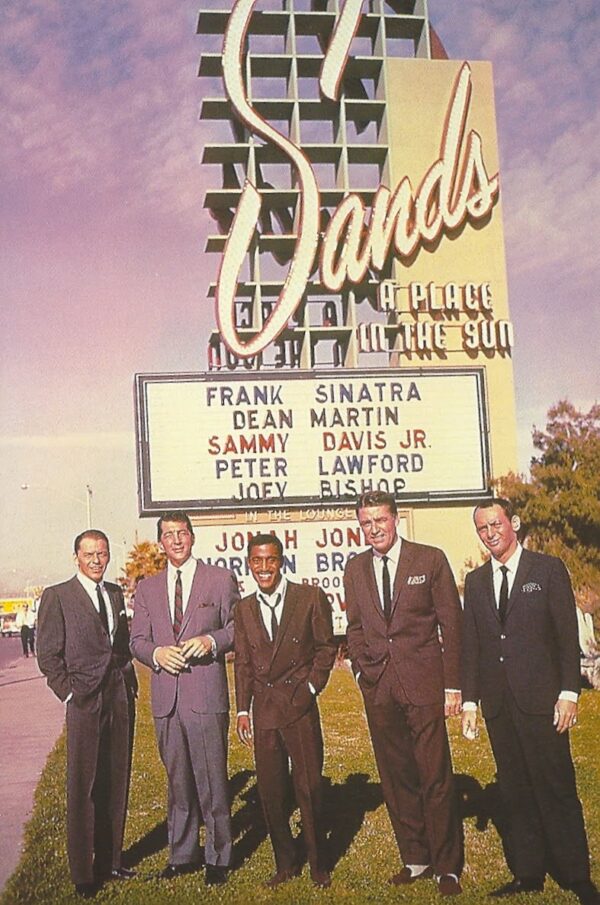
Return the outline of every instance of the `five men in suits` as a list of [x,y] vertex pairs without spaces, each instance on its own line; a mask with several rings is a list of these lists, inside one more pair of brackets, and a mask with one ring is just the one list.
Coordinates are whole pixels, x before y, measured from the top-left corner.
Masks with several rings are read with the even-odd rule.
[[166,878],[195,870],[200,866],[199,829],[201,816],[205,826],[205,882],[210,885],[225,883],[232,856],[232,841],[227,770],[227,741],[229,721],[229,708],[225,655],[233,646],[233,613],[239,594],[235,577],[225,569],[203,563],[192,556],[194,533],[187,514],[178,511],[164,514],[158,521],[158,541],[168,560],[167,569],[138,583],[131,634],[131,650],[136,658],[152,669],[152,708],[159,750],[168,778],[168,832],[170,859],[162,874]]
[[102,580],[110,560],[109,541],[105,534],[97,530],[87,530],[77,536],[73,546],[78,573],[66,582],[47,588],[42,595],[38,621],[38,664],[53,692],[66,704],[67,750],[67,845],[71,877],[78,893],[85,898],[93,896],[104,879],[127,879],[134,874],[121,866],[121,858],[131,763],[136,681],[129,650],[129,632],[122,591],[117,585]]
[[395,497],[380,491],[368,491],[357,502],[358,520],[370,549],[347,561],[344,579],[348,624],[348,652],[361,690],[384,797],[404,866],[389,882],[400,886],[436,875],[440,895],[460,894],[461,831],[444,717],[460,713],[461,606],[457,590],[447,559],[441,550],[400,538]]
[[481,705],[498,771],[498,780],[511,823],[506,855],[515,878],[491,894],[499,898],[522,892],[542,890],[548,869],[586,905],[599,904],[600,897],[590,878],[588,847],[567,732],[576,724],[580,673],[576,610],[571,584],[566,568],[560,559],[523,549],[518,540],[520,521],[507,500],[495,499],[475,507],[474,523],[482,544],[491,552],[491,560],[466,576],[465,593],[463,696],[463,731],[468,738],[476,733],[478,701]]
[[[276,872],[266,885],[272,889],[299,874],[301,868],[290,828],[286,806],[290,760],[293,785],[302,820],[302,827],[313,884],[327,888],[331,883],[325,856],[325,837],[322,819],[322,786],[323,744],[317,698],[327,683],[336,655],[336,646],[333,635],[331,607],[323,591],[313,586],[295,584],[282,575],[283,551],[281,541],[274,535],[258,534],[248,544],[248,562],[258,590],[239,603],[235,612],[235,679],[237,710],[237,733],[242,743],[251,748],[253,737],[258,791],[274,851]],[[248,714],[252,705],[253,732]]]

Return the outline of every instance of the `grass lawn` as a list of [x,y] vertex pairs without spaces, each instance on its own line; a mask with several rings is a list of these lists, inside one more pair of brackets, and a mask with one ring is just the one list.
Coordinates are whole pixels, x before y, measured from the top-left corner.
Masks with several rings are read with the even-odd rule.
[[[235,845],[239,865],[224,887],[205,889],[202,872],[163,882],[153,877],[168,861],[165,815],[166,780],[158,757],[149,707],[149,686],[147,670],[139,668],[141,691],[137,721],[131,794],[125,841],[125,863],[136,868],[139,877],[132,882],[107,884],[96,897],[98,903],[127,903],[131,905],[196,904],[199,900],[227,903],[342,903],[346,905],[441,902],[434,880],[424,881],[401,891],[386,884],[388,877],[400,869],[398,855],[381,795],[360,696],[349,671],[338,667],[320,700],[326,750],[327,822],[335,867],[330,890],[314,890],[305,867],[303,875],[272,892],[261,887],[274,870],[270,845],[264,830],[257,801],[251,754],[231,734],[230,767]],[[49,758],[36,793],[34,813],[27,827],[24,857],[0,899],[0,905],[45,905],[78,902],[68,877],[65,841],[65,745],[62,737]],[[460,737],[458,720],[452,720],[450,727],[454,764],[463,803],[466,862],[463,878],[463,905],[485,901],[488,892],[509,878],[494,820],[496,815],[493,761],[485,733],[471,744]],[[597,755],[600,732],[600,693],[583,692],[578,727],[571,737],[593,859],[592,874],[600,882],[600,760]],[[513,903],[576,903],[576,899],[548,879],[544,893],[513,897]]]

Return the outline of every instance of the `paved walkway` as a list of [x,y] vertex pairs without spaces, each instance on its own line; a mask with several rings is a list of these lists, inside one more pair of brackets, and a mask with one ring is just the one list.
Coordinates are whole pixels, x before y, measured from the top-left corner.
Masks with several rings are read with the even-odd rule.
[[0,638],[0,722],[2,779],[0,783],[0,825],[2,829],[2,844],[0,848],[0,892],[21,858],[24,825],[31,813],[34,792],[47,758],[61,732],[64,721],[64,707],[47,687],[45,679],[40,674],[35,657],[23,658],[19,638]]

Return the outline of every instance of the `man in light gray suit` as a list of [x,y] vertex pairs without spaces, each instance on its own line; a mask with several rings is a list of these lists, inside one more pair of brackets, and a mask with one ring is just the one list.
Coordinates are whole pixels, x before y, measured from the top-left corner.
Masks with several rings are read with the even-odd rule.
[[201,860],[198,837],[201,816],[205,826],[206,885],[225,883],[232,856],[232,840],[227,779],[227,745],[229,709],[225,654],[233,648],[233,608],[239,597],[236,580],[229,571],[197,561],[191,553],[195,538],[187,513],[177,511],[164,514],[158,521],[158,542],[168,559],[167,570],[140,582],[136,591],[131,636],[131,649],[135,657],[152,670],[152,707],[159,750],[168,778],[168,814],[169,862],[160,876],[169,878],[198,869]]

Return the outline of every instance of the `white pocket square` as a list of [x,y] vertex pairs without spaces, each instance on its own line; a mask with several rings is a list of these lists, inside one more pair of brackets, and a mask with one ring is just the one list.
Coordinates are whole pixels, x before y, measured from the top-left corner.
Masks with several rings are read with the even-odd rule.
[[527,583],[522,586],[522,592],[527,593],[537,592],[542,590],[541,586],[536,582],[532,581]]
[[417,575],[409,576],[407,580],[407,585],[418,585],[422,584],[426,582],[426,577],[428,577],[425,574],[421,575]]

